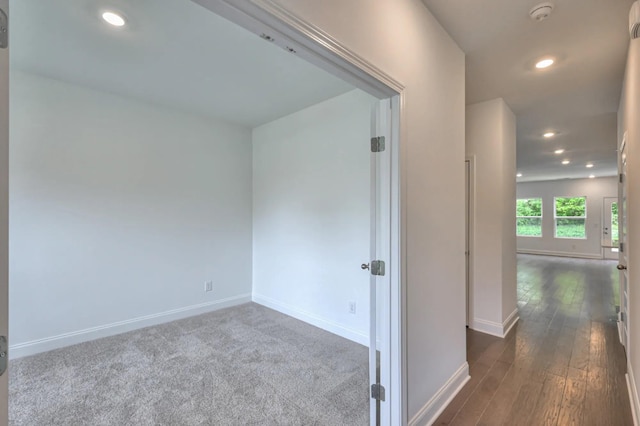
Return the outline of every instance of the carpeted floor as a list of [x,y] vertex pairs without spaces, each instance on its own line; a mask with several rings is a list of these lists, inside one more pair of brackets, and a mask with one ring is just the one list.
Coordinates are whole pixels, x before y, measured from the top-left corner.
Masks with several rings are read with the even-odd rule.
[[15,360],[10,365],[10,426],[32,425],[173,425],[367,425],[369,420],[367,348],[256,304],[244,305]]

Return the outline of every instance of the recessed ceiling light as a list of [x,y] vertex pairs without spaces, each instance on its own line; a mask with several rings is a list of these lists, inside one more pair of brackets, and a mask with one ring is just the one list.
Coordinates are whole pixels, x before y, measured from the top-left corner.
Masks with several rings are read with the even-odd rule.
[[118,27],[121,27],[125,25],[125,19],[120,15],[114,12],[109,11],[103,12],[102,15],[103,20],[111,25]]
[[565,165],[570,164],[570,160],[566,159],[562,161],[562,164]]
[[593,179],[594,177],[595,179],[595,175],[591,174],[590,176],[589,174],[589,178]]
[[554,151],[554,153],[559,155],[560,154],[564,153],[565,150],[563,149],[558,149]]
[[557,134],[554,132],[547,132],[543,134],[543,137],[546,138],[551,138],[555,136]]
[[535,67],[539,69],[542,69],[547,68],[552,65],[554,64],[554,59],[548,58],[541,60],[540,61],[536,63]]
[[518,173],[517,172],[516,177],[521,177],[524,175],[522,173]]
[[587,163],[586,166],[586,168],[593,168],[594,166],[595,165],[591,163]]

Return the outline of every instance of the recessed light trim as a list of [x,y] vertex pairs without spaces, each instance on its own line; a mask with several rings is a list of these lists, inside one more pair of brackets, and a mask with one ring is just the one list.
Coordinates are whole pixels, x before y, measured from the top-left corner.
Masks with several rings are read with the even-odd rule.
[[123,16],[115,12],[111,11],[106,11],[101,14],[103,20],[107,23],[115,27],[120,27],[125,26],[126,22]]
[[549,131],[550,132],[545,132],[543,135],[543,137],[548,139],[553,137],[557,134],[555,132]]
[[535,66],[538,69],[544,69],[549,67],[554,64],[555,60],[551,58],[546,58],[537,62]]
[[570,164],[570,160],[566,159],[562,161],[563,166],[564,165],[566,165]]
[[592,163],[588,163],[584,166],[587,168],[593,168],[594,166],[594,164]]
[[518,173],[517,172],[516,177],[521,177],[524,175],[522,173]]
[[563,149],[558,149],[553,152],[558,155],[559,155],[565,152],[565,150]]

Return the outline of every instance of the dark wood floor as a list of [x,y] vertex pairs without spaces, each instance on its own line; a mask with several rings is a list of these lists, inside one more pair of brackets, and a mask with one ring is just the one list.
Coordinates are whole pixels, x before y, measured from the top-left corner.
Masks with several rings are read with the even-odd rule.
[[467,336],[467,350],[471,379],[437,420],[435,425],[577,425],[624,426],[633,424],[625,377],[626,360],[623,346],[619,342],[616,321],[616,306],[618,302],[618,275],[613,261],[567,259],[541,256],[518,255],[518,292],[520,321],[504,340],[469,330]]

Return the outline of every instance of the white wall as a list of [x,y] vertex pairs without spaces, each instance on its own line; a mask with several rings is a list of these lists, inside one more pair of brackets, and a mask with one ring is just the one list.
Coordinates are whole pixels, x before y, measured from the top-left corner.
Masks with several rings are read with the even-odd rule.
[[640,119],[640,54],[640,39],[631,40],[628,57],[624,84],[618,117],[618,138],[620,143],[625,133],[627,134],[627,168],[628,190],[627,198],[628,214],[628,240],[627,245],[629,289],[628,325],[630,337],[627,350],[628,368],[630,379],[631,400],[636,413],[640,415],[640,404],[638,398],[638,390],[640,383],[640,293],[638,289],[640,285],[640,237],[638,237],[640,229]]
[[474,204],[472,208],[472,232],[470,249],[473,267],[470,271],[470,327],[476,330],[496,335],[503,336],[517,320],[516,240],[514,220],[516,159],[515,149],[516,143],[516,131],[515,116],[501,98],[468,106],[466,110],[466,154],[473,159],[472,189]]
[[401,168],[406,185],[402,196],[405,201],[402,217],[406,238],[403,243],[406,260],[407,370],[408,415],[411,424],[426,424],[435,416],[468,375],[465,345],[465,272],[459,266],[465,263],[464,201],[464,55],[420,0],[381,0],[373,2],[366,0],[325,0],[274,0],[293,14],[321,29],[405,86],[402,125],[403,160]]
[[[356,90],[253,129],[253,207],[254,215],[253,230],[253,297],[255,301],[368,346],[369,272],[360,270],[360,265],[369,261],[371,107],[378,100],[363,92]],[[356,302],[356,314],[349,314],[350,301]]]
[[[0,307],[8,306],[8,225],[9,163],[9,107],[8,103],[9,95],[9,48],[0,49]],[[0,378],[0,417],[1,421],[8,418],[8,374],[3,374]],[[0,308],[0,335],[8,336],[8,312]],[[8,0],[0,0],[0,8],[9,14]]]
[[[517,187],[517,198],[542,198],[543,206],[542,237],[517,237],[517,251],[523,253],[544,254],[574,257],[596,258],[601,259],[603,255],[602,245],[603,207],[603,197],[617,197],[617,177],[605,177],[590,179],[570,179],[562,180],[519,183]],[[587,202],[586,239],[563,239],[554,237],[554,197],[572,197],[574,196],[587,196]]]
[[[251,213],[251,130],[107,94],[13,71],[11,84],[10,283],[10,330],[14,357],[211,309],[221,305],[251,300]],[[213,280],[215,291],[204,293],[204,281]]]

